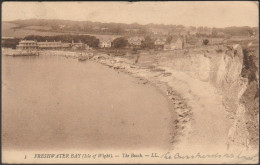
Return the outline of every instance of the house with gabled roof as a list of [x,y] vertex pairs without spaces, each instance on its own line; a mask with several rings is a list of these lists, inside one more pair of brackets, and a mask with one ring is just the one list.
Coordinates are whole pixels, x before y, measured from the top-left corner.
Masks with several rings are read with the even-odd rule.
[[112,39],[100,39],[99,42],[99,47],[102,48],[110,48],[112,45]]
[[154,44],[155,48],[159,49],[163,49],[166,42],[166,39],[164,38],[157,38],[154,42]]
[[144,41],[144,37],[131,37],[128,39],[128,43],[129,43],[131,47],[141,47],[142,42]]
[[170,43],[164,45],[164,50],[170,50],[183,49],[184,47],[184,40],[179,37],[180,38],[173,38]]

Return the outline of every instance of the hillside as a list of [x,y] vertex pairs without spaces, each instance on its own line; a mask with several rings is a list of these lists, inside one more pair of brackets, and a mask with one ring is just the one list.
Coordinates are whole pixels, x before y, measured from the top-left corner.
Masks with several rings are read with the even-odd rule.
[[257,27],[250,27],[246,26],[240,27],[213,28],[205,27],[186,27],[182,25],[176,25],[152,24],[141,25],[137,23],[128,24],[118,23],[106,23],[87,21],[80,21],[62,20],[32,19],[26,20],[16,20],[7,22],[3,22],[3,24],[9,24],[3,26],[9,27],[9,31],[4,27],[5,30],[3,34],[8,35],[15,33],[14,36],[23,36],[28,33],[33,34],[37,33],[39,35],[53,35],[57,33],[80,33],[110,35],[129,35],[127,36],[136,35],[158,35],[156,34],[164,35],[168,35],[179,34],[185,31],[193,32],[196,31],[200,35],[209,35],[208,32],[210,32],[212,36],[216,36],[221,33],[227,36],[241,36],[258,35],[259,31]]

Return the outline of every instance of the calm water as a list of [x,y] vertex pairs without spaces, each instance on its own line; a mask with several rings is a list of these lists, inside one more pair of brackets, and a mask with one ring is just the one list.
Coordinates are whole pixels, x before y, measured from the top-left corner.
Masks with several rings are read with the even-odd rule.
[[169,126],[170,120],[169,105],[167,99],[151,85],[138,84],[137,79],[125,74],[117,72],[103,65],[89,61],[85,62],[79,62],[75,59],[68,59],[63,57],[51,56],[27,57],[10,57],[2,56],[2,63],[2,144],[4,148],[15,149],[67,149],[78,148],[85,149],[92,148],[96,149],[107,148],[123,148],[134,149],[155,147],[156,148],[165,148],[169,147],[169,135],[170,131]]

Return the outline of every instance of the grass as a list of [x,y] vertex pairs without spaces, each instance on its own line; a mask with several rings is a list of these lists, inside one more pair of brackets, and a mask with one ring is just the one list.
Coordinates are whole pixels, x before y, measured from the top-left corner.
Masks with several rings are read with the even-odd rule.
[[49,36],[67,34],[74,34],[87,35],[94,36],[99,39],[112,39],[112,40],[118,37],[120,37],[120,35],[105,35],[86,33],[73,31],[69,31],[61,32],[51,30],[51,28],[47,26],[36,26],[18,27],[16,24],[4,22],[2,24],[2,35],[3,37],[7,37],[24,38],[25,36],[32,35]]

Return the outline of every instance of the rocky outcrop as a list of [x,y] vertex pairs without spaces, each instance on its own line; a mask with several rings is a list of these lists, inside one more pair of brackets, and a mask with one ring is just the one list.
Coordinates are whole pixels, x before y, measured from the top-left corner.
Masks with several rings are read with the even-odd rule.
[[211,84],[221,93],[224,107],[229,114],[227,117],[233,122],[228,135],[229,143],[228,141],[229,146],[236,145],[243,146],[245,147],[258,145],[258,139],[259,135],[258,130],[259,126],[258,123],[259,119],[258,110],[259,106],[258,102],[259,98],[258,93],[258,69],[254,63],[253,56],[248,54],[253,52],[251,51],[244,52],[240,45],[233,45],[233,46],[206,48],[199,50],[190,50],[188,54],[181,56],[172,55],[171,60],[165,61],[167,60],[161,61],[160,65],[169,67],[187,74],[192,77]]
[[258,147],[259,137],[259,75],[259,63],[258,65],[259,59],[259,51],[258,47],[254,48],[253,47],[249,47],[249,48],[244,49],[244,65],[241,75],[248,80],[248,84],[246,89],[244,93],[243,93],[241,97],[240,102],[242,104],[246,107],[245,115],[246,123],[246,127],[249,133],[249,142],[250,146],[257,147]]

